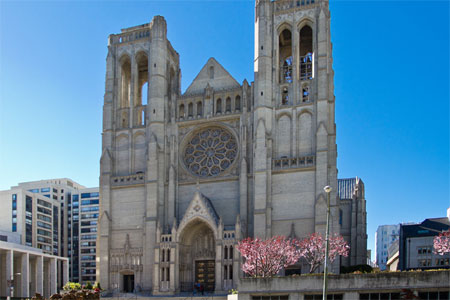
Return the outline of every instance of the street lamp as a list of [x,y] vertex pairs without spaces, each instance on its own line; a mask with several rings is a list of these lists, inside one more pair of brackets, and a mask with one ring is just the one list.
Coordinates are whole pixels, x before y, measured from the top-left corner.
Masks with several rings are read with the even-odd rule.
[[330,207],[330,192],[332,191],[332,187],[328,185],[324,187],[324,191],[326,192],[327,196],[327,210],[326,231],[326,239],[325,237],[326,243],[325,255],[324,270],[323,291],[323,300],[327,300],[327,279],[328,265],[329,245],[329,237]]
[[20,271],[19,273],[15,273],[12,275],[11,276],[11,280],[8,280],[7,284],[9,285],[10,289],[10,296],[6,298],[12,299],[11,298],[13,297],[14,285],[15,280],[14,279],[14,274],[15,276],[19,276],[21,275]]

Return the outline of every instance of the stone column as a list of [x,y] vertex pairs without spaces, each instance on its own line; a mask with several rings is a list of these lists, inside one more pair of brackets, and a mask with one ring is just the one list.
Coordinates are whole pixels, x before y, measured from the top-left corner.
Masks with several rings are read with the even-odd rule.
[[62,263],[62,285],[64,286],[69,280],[68,281],[69,275],[68,260],[63,260]]
[[56,258],[51,258],[49,262],[50,284],[50,295],[57,293],[57,263]]
[[37,256],[36,258],[35,265],[36,263],[35,270],[36,270],[35,277],[35,283],[36,289],[35,287],[36,293],[37,293],[41,294],[43,297],[44,292],[43,283],[44,279],[43,268],[44,270],[43,263],[43,256]]
[[29,297],[29,285],[30,281],[29,266],[29,253],[23,253],[21,256],[21,297]]
[[[14,278],[13,257],[13,251],[11,250],[7,250],[6,252],[5,271],[5,276],[6,280],[11,280]],[[5,295],[8,295],[13,296],[9,285],[6,285]]]

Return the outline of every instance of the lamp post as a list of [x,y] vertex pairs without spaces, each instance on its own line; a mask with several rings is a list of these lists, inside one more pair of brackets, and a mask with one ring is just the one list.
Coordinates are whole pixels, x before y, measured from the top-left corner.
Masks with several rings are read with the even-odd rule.
[[326,239],[325,237],[326,242],[325,255],[324,270],[323,291],[323,300],[327,300],[327,279],[328,265],[329,245],[329,238],[330,208],[330,192],[332,191],[332,187],[328,185],[324,187],[324,191],[326,192],[327,196],[327,209],[326,230]]

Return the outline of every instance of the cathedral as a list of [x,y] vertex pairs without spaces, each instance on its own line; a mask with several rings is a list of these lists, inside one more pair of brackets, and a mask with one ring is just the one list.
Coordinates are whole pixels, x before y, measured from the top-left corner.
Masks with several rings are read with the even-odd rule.
[[[363,182],[358,178],[338,180],[334,92],[329,7],[328,0],[255,0],[254,82],[237,82],[215,58],[210,58],[183,94],[181,90],[180,57],[167,38],[167,25],[163,16],[155,16],[150,23],[124,29],[109,36],[103,114],[102,153],[100,164],[100,212],[97,245],[97,276],[103,288],[122,292],[143,291],[158,295],[170,295],[192,291],[194,283],[202,283],[206,291],[221,293],[234,287],[242,274],[240,267],[241,260],[236,248],[238,241],[246,237],[267,238],[280,235],[302,239],[314,232],[324,232],[326,225],[327,199],[324,186],[331,185],[331,232],[342,234],[351,246],[350,256],[334,262],[333,270],[339,273],[339,266],[366,264],[366,208]],[[285,274],[308,273],[308,268],[300,262],[291,269],[284,270]]]

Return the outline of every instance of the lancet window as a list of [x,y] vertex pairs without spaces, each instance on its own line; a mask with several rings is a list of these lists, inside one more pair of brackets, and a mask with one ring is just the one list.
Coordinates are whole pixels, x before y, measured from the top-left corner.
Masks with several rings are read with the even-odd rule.
[[290,29],[284,29],[279,36],[279,54],[280,76],[280,83],[291,83],[293,79],[292,66],[293,62],[292,53],[292,35]]
[[310,26],[306,25],[300,30],[300,45],[299,49],[300,53],[300,80],[307,80],[313,78],[313,62],[314,58],[313,51],[313,39],[312,30]]

